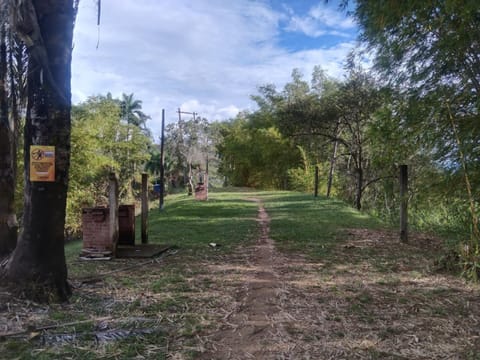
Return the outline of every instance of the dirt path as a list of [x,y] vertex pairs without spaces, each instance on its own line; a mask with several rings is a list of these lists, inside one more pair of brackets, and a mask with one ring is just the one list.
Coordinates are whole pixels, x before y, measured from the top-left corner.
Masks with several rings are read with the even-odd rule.
[[269,236],[269,227],[270,219],[259,199],[251,199],[259,204],[257,220],[260,228],[260,236],[253,247],[246,250],[245,257],[245,266],[241,271],[242,286],[235,293],[236,306],[222,318],[220,329],[213,334],[206,337],[205,342],[209,349],[201,358],[208,359],[276,359],[289,353],[290,345],[285,346],[285,341],[278,341],[289,336],[284,325],[287,320],[282,311],[282,299],[285,294],[285,285],[281,278],[280,269],[285,260],[281,254],[275,249],[273,241]]
[[[426,234],[411,234],[410,244],[399,243],[397,232],[392,230],[355,228],[339,229],[332,235],[334,243],[324,249],[321,240],[301,241],[306,246],[323,251],[310,257],[298,253],[278,251],[270,234],[270,219],[259,199],[251,199],[258,204],[258,230],[239,244],[236,250],[227,249],[205,245],[205,251],[188,251],[187,247],[154,261],[150,266],[128,268],[138,260],[118,259],[114,262],[96,263],[92,273],[92,263],[74,262],[70,266],[77,266],[77,277],[89,268],[88,274],[109,273],[102,281],[86,282],[75,281],[75,294],[70,303],[42,305],[16,298],[0,286],[0,332],[25,332],[19,339],[11,337],[0,339],[0,353],[9,358],[29,358],[35,353],[44,358],[129,358],[182,360],[205,359],[394,359],[398,360],[453,359],[480,359],[480,286],[464,282],[461,277],[439,273],[434,265],[435,254],[441,247],[442,241]],[[99,334],[111,335],[107,347],[92,338]],[[56,328],[44,332],[28,330],[52,325]],[[61,324],[79,320],[79,327]],[[117,273],[119,266],[130,270]],[[316,231],[324,231],[321,221]],[[310,249],[301,252],[308,254]]]
[[480,306],[477,287],[469,287],[459,278],[436,273],[430,270],[432,248],[437,244],[431,238],[420,235],[411,236],[413,245],[399,245],[396,233],[391,231],[352,229],[345,233],[346,239],[322,262],[309,260],[298,254],[284,255],[278,251],[269,235],[269,217],[260,201],[256,200],[259,204],[258,219],[261,235],[253,246],[241,249],[215,263],[204,263],[205,276],[213,282],[201,292],[207,297],[216,300],[203,311],[210,328],[197,336],[196,359],[371,359],[376,358],[399,359],[472,359],[480,353],[480,338],[478,328],[480,321]]

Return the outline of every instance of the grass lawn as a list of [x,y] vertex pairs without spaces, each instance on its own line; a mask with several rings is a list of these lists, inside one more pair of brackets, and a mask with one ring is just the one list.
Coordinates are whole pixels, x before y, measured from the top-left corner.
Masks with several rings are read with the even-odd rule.
[[[208,202],[199,202],[183,194],[167,196],[164,210],[160,211],[155,206],[149,212],[149,243],[168,244],[174,246],[176,250],[144,266],[134,267],[149,261],[136,259],[117,259],[110,261],[82,261],[77,259],[82,247],[81,240],[66,245],[66,254],[69,278],[73,286],[73,295],[68,304],[57,304],[43,305],[8,298],[8,292],[3,293],[8,302],[0,312],[0,323],[4,323],[9,332],[31,328],[23,334],[0,340],[0,358],[11,359],[98,359],[129,359],[139,355],[154,359],[164,358],[172,338],[185,337],[186,343],[203,321],[189,311],[190,303],[195,301],[195,276],[204,270],[196,264],[203,259],[217,258],[232,251],[234,247],[250,244],[256,233],[256,204],[246,199],[243,191],[225,193],[212,193]],[[76,322],[79,324],[63,326],[47,331],[33,331],[42,327]],[[137,221],[136,244],[140,243],[139,221]],[[214,250],[207,245],[211,242],[218,243],[220,247]],[[90,283],[81,279],[95,279]],[[117,271],[124,268],[132,270]],[[208,283],[202,279],[202,285]]]
[[[469,301],[479,294],[476,287],[466,288],[458,278],[453,278],[454,285],[442,282],[432,272],[433,261],[440,250],[440,243],[432,250],[432,239],[427,236],[414,237],[415,245],[398,245],[396,231],[385,227],[381,222],[357,211],[335,199],[316,198],[302,193],[235,190],[212,193],[207,202],[199,202],[183,194],[167,196],[163,212],[153,207],[149,215],[149,243],[173,245],[175,249],[156,259],[115,259],[111,261],[82,261],[77,258],[83,244],[76,242],[66,245],[66,255],[73,295],[68,304],[38,304],[9,297],[8,290],[0,289],[0,332],[24,331],[18,335],[0,338],[0,359],[161,359],[168,358],[183,359],[196,358],[199,352],[199,339],[226,316],[223,312],[232,300],[231,296],[240,285],[233,264],[238,268],[249,259],[243,250],[251,246],[259,235],[257,218],[258,204],[251,200],[256,197],[263,203],[270,217],[270,236],[287,259],[307,259],[313,270],[291,265],[291,276],[297,273],[312,285],[303,289],[325,313],[330,311],[324,329],[333,324],[332,332],[320,337],[337,336],[333,343],[339,344],[349,339],[348,327],[354,333],[377,327],[375,337],[389,340],[402,335],[403,324],[391,323],[390,313],[419,309],[409,321],[413,323],[424,316],[422,334],[428,337],[432,326],[451,321],[452,313],[467,329],[470,320],[480,321],[479,307]],[[315,345],[314,325],[308,330],[293,325],[289,328],[293,336],[308,334]],[[391,351],[378,347],[366,349],[365,358],[380,358]],[[472,359],[480,355],[475,349],[475,340],[472,346],[464,348],[460,354],[470,354]],[[312,303],[305,301],[305,312],[309,313]],[[220,244],[217,248],[209,247],[210,242]],[[141,242],[137,226],[137,243]],[[212,273],[212,263],[218,271]],[[433,281],[435,286],[423,286]],[[445,332],[451,340],[453,333]],[[428,322],[433,318],[440,322]]]
[[321,197],[315,198],[313,196],[300,193],[288,192],[265,193],[262,197],[267,211],[272,219],[271,226],[271,236],[276,242],[278,247],[285,251],[295,251],[305,253],[313,257],[321,257],[327,255],[340,241],[344,240],[347,229],[352,228],[378,229],[386,226],[378,220],[356,210],[339,200]]

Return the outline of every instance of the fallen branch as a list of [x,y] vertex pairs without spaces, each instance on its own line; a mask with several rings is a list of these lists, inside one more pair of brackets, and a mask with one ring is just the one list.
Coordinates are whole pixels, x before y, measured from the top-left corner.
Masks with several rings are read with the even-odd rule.
[[29,328],[21,330],[14,332],[4,333],[0,333],[0,339],[4,339],[4,338],[22,335],[28,333],[35,333],[40,332],[45,330],[49,330],[58,328],[78,325],[92,322],[97,321],[103,321],[111,319],[111,317],[101,317],[103,318],[98,318],[85,320],[66,323],[49,325],[38,327]]
[[95,276],[91,276],[83,278],[72,279],[72,280],[76,280],[81,282],[82,284],[89,283],[97,282],[102,280],[105,276],[120,272],[129,270],[141,267],[147,265],[155,263],[159,263],[159,261],[162,257],[166,257],[170,254],[165,253],[156,258],[146,261],[141,263],[135,264],[118,269],[99,274]]

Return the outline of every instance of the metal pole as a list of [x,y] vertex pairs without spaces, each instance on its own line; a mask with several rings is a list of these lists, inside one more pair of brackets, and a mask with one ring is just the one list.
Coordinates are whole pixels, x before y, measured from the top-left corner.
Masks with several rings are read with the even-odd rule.
[[[165,165],[164,154],[164,137],[165,115],[165,111],[166,110],[162,109],[162,114],[161,135],[161,154],[160,179],[160,192],[159,209],[163,211],[164,205],[164,191],[165,187],[164,180],[164,172],[165,168],[164,163]],[[180,113],[179,111],[179,116],[181,116]]]

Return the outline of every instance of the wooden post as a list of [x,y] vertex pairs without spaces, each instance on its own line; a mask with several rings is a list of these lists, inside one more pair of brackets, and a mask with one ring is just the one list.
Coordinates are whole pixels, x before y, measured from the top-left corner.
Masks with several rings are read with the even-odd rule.
[[334,170],[336,162],[337,153],[338,145],[338,140],[335,140],[334,145],[333,153],[331,158],[330,161],[329,176],[328,174],[327,192],[325,196],[330,197],[332,185],[333,183]]
[[165,187],[164,180],[165,174],[164,147],[164,135],[165,115],[165,111],[166,110],[162,109],[162,113],[161,134],[161,151],[160,156],[161,160],[160,173],[160,183],[159,204],[159,209],[163,211],[164,205],[164,193]]
[[112,242],[113,256],[116,257],[116,251],[118,242],[119,232],[119,218],[118,213],[119,205],[118,198],[119,194],[118,187],[118,181],[115,173],[110,173],[109,176],[109,234]]
[[315,183],[314,188],[315,186],[314,192],[314,196],[317,197],[318,197],[318,193],[319,179],[319,170],[318,166],[315,166]]
[[400,165],[400,199],[401,203],[400,208],[400,240],[404,243],[408,243],[408,165]]
[[209,184],[209,161],[208,154],[207,152],[206,163],[206,172],[205,177],[206,195],[206,200],[208,200]]
[[141,240],[142,244],[148,244],[148,174],[144,173],[142,175],[142,191],[141,204],[142,208],[141,211]]

